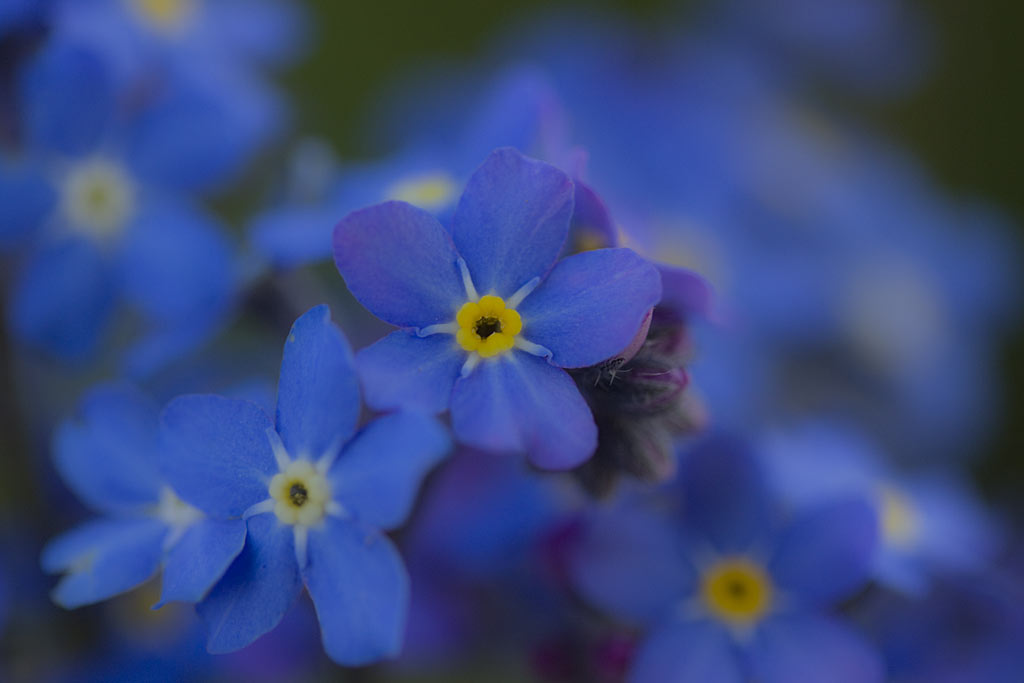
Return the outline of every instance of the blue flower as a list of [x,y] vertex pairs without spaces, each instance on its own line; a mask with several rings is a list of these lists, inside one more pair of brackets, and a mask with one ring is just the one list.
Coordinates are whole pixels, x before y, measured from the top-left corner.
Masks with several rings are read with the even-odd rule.
[[885,466],[875,446],[852,429],[824,423],[808,423],[798,429],[774,433],[767,439],[763,449],[765,466],[779,495],[791,505],[801,507],[852,495],[860,496],[874,507],[879,526],[879,542],[872,566],[874,577],[882,584],[918,596],[924,593],[936,575],[983,570],[994,557],[999,547],[1000,534],[993,518],[971,494],[960,477],[935,469],[922,473],[899,473]]
[[[196,602],[204,596],[241,550],[245,537],[245,523],[211,519],[181,500],[159,470],[158,408],[137,390],[121,385],[103,385],[92,390],[81,402],[80,417],[61,424],[54,439],[54,457],[60,475],[81,501],[102,515],[51,541],[42,553],[42,566],[47,572],[65,574],[51,596],[66,609],[104,600],[142,584],[163,566],[163,582],[160,604],[170,601]],[[211,552],[198,553],[209,543]]]
[[[132,372],[145,372],[176,353],[196,345],[216,329],[231,306],[236,284],[232,246],[216,221],[170,184],[160,184],[155,169],[171,168],[176,160],[142,152],[133,133],[108,134],[110,111],[101,103],[109,91],[109,75],[92,53],[70,45],[51,43],[25,70],[21,100],[31,144],[25,158],[6,162],[0,171],[0,198],[4,199],[3,217],[10,221],[0,233],[0,242],[32,240],[33,248],[16,277],[11,294],[10,312],[13,331],[21,341],[60,357],[75,359],[92,354],[122,302],[145,322],[145,335],[123,361]],[[179,139],[179,148],[191,147]]]
[[274,422],[257,404],[210,395],[183,396],[171,401],[162,416],[165,468],[183,498],[218,520],[244,518],[249,532],[244,550],[197,610],[209,628],[208,649],[214,653],[237,651],[276,626],[306,584],[317,610],[326,652],[338,663],[356,665],[398,654],[408,601],[408,579],[397,551],[380,530],[396,528],[407,516],[421,478],[449,449],[449,438],[434,419],[413,413],[397,413],[377,419],[353,436],[360,410],[358,385],[347,340],[331,321],[327,306],[318,306],[296,320],[284,348]]
[[439,413],[450,407],[454,432],[460,441],[488,451],[525,452],[533,464],[550,469],[572,468],[588,458],[596,447],[596,428],[588,407],[564,368],[585,367],[604,361],[627,347],[662,293],[657,270],[629,249],[594,250],[556,262],[566,242],[573,203],[573,183],[553,166],[526,158],[511,148],[493,152],[470,179],[455,211],[450,233],[431,214],[401,202],[388,202],[349,214],[336,226],[334,242],[336,263],[352,294],[378,318],[402,328],[359,353],[358,367],[368,403],[377,410],[413,406]]
[[858,683],[883,680],[879,658],[846,625],[827,614],[829,607],[864,586],[876,537],[876,522],[870,506],[852,498],[812,509],[779,525],[764,478],[746,444],[727,436],[713,435],[702,441],[684,461],[681,472],[681,530],[645,504],[597,509],[570,560],[570,571],[580,592],[595,604],[632,621],[648,624],[649,631],[631,667],[630,682],[703,682],[756,680],[768,683],[819,680]]

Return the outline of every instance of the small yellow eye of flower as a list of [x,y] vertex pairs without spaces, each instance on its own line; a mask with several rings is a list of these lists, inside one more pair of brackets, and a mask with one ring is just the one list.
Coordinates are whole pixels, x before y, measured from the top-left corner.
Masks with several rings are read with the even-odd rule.
[[65,179],[63,189],[63,210],[71,226],[95,239],[106,240],[119,236],[135,209],[135,186],[124,171],[116,164],[101,160],[90,160],[73,167]]
[[189,15],[193,12],[195,0],[133,0],[136,10],[141,17],[157,30],[164,32],[173,32],[181,29]]
[[772,596],[772,583],[761,567],[743,558],[722,560],[713,566],[703,576],[701,594],[705,605],[710,613],[723,621],[736,625],[748,625],[760,619],[770,607]]
[[479,353],[480,357],[489,358],[509,350],[514,346],[516,336],[522,331],[522,321],[517,311],[507,308],[503,299],[492,295],[482,296],[477,302],[468,302],[462,306],[456,317],[457,326],[456,340],[464,350]]
[[885,486],[880,490],[881,504],[881,512],[880,517],[882,534],[885,542],[891,545],[904,547],[913,544],[918,534],[920,523],[919,517],[910,500],[901,492],[891,487]]
[[434,172],[400,180],[389,187],[385,193],[387,198],[406,202],[415,206],[429,210],[441,209],[450,203],[455,197],[458,188],[456,182],[449,176],[442,172]]
[[320,474],[308,460],[297,460],[290,463],[287,468],[273,477],[268,488],[270,496],[275,502],[274,511],[280,521],[286,524],[307,526],[318,523],[324,516],[330,497],[329,485],[324,475]]

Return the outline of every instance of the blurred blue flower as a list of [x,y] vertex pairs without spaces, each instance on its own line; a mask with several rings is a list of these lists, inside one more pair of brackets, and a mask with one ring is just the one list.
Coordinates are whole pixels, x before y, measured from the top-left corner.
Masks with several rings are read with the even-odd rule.
[[828,607],[861,589],[867,578],[876,537],[875,515],[865,502],[852,498],[808,509],[781,525],[759,464],[746,443],[720,434],[701,440],[680,467],[682,529],[673,525],[647,505],[622,505],[595,510],[570,559],[570,571],[580,592],[593,603],[627,619],[649,625],[649,632],[633,663],[629,680],[638,682],[759,680],[771,683],[823,679],[861,683],[883,680],[880,658],[847,626],[827,614]]
[[589,458],[596,446],[596,426],[585,402],[564,368],[587,367],[609,358],[629,346],[662,291],[658,271],[629,249],[604,249],[571,256],[555,264],[567,238],[572,209],[573,184],[563,172],[506,148],[493,152],[470,179],[456,209],[450,233],[432,215],[402,202],[388,202],[347,215],[335,229],[335,261],[352,294],[380,319],[403,328],[359,353],[358,366],[369,406],[382,410],[413,406],[435,412],[451,409],[453,430],[460,441],[486,450],[525,453],[532,463],[551,469],[567,469]]
[[163,566],[163,584],[159,605],[169,601],[196,602],[203,597],[241,550],[245,537],[245,524],[238,520],[213,520],[181,500],[159,470],[158,408],[137,390],[121,385],[102,385],[92,390],[81,402],[80,417],[63,423],[54,439],[54,459],[64,481],[85,504],[103,515],[51,541],[42,552],[43,570],[64,575],[51,597],[66,609],[104,600],[142,584]]
[[412,412],[384,416],[353,435],[360,410],[359,392],[350,347],[325,306],[318,306],[297,319],[287,339],[282,362],[275,422],[258,405],[211,395],[182,396],[169,404],[162,417],[166,472],[185,498],[216,519],[245,519],[248,531],[245,548],[220,582],[197,608],[209,628],[208,649],[215,653],[238,650],[275,627],[306,585],[316,607],[326,653],[340,664],[357,665],[396,655],[401,644],[408,598],[408,580],[400,556],[381,530],[396,528],[407,517],[422,476],[448,452],[449,438],[435,420]]
[[877,514],[879,542],[873,564],[873,578],[888,586],[920,597],[929,587],[935,575],[981,571],[990,563],[999,548],[1000,531],[993,518],[970,493],[962,476],[935,468],[918,474],[898,473],[885,466],[877,450],[854,430],[824,423],[809,423],[800,428],[775,432],[766,439],[763,450],[765,466],[779,495],[796,509],[854,495],[869,501]]
[[[510,146],[543,159],[562,147],[561,108],[551,87],[541,72],[526,65],[509,66],[483,87],[483,94],[445,110],[442,121],[418,121],[405,117],[389,139],[400,141],[399,151],[389,154],[384,160],[360,164],[345,164],[335,170],[336,177],[327,191],[310,197],[297,185],[292,200],[259,214],[250,225],[251,238],[257,251],[275,267],[293,267],[331,258],[331,232],[339,216],[374,203],[390,200],[404,201],[434,214],[446,226],[450,222],[459,191],[482,158],[498,147]],[[304,180],[300,172],[293,184]]]
[[[61,357],[74,359],[92,355],[121,302],[142,317],[144,334],[123,362],[130,371],[146,372],[177,353],[195,346],[217,328],[227,313],[237,285],[232,246],[216,221],[173,187],[155,182],[154,169],[171,169],[177,160],[146,152],[129,133],[111,131],[113,108],[101,103],[109,97],[109,74],[89,51],[54,41],[25,69],[21,99],[31,146],[22,159],[6,161],[0,174],[0,197],[4,197],[4,217],[9,219],[0,241],[31,241],[33,246],[13,284],[10,309],[13,331],[23,342]],[[169,171],[200,174],[203,169],[193,166]],[[176,141],[177,148],[195,149],[187,138]]]

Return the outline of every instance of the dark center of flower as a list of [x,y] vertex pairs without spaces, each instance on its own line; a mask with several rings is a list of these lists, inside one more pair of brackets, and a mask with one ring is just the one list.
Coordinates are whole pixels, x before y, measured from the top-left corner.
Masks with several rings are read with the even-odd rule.
[[748,591],[747,585],[741,581],[735,580],[729,583],[727,590],[732,597],[738,600],[742,600],[746,595]]
[[481,339],[486,339],[495,333],[502,331],[502,327],[498,318],[494,317],[483,317],[476,321],[474,330]]
[[301,483],[293,483],[289,490],[289,498],[292,504],[298,507],[304,505],[308,498],[308,489]]

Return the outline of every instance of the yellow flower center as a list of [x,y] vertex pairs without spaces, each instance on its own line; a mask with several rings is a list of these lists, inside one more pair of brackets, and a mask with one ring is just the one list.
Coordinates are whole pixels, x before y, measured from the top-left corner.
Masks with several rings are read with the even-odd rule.
[[489,358],[509,350],[514,346],[516,337],[522,329],[521,317],[515,309],[507,308],[503,299],[497,296],[487,295],[474,302],[468,302],[461,307],[456,318],[457,326],[456,339],[462,348],[469,352],[477,352],[482,358]]
[[881,504],[881,512],[880,516],[882,534],[886,543],[896,546],[907,546],[913,543],[917,536],[919,528],[919,518],[910,500],[901,492],[889,486],[883,486],[880,492]]
[[290,463],[285,470],[273,476],[268,488],[270,496],[275,502],[274,511],[280,521],[286,524],[310,526],[319,522],[324,516],[330,497],[329,485],[325,476],[316,471],[312,463],[306,460],[297,460]]
[[454,180],[444,172],[434,172],[403,179],[390,186],[385,193],[388,199],[402,201],[429,210],[436,210],[447,206],[454,198],[458,188]]
[[749,625],[762,617],[770,606],[772,598],[772,588],[771,581],[760,566],[743,558],[731,558],[716,563],[704,574],[701,591],[703,601],[709,612],[723,621],[736,625]]
[[65,179],[63,189],[63,207],[66,218],[72,227],[96,239],[104,240],[116,237],[121,231],[135,209],[135,187],[125,172],[116,164],[98,159],[82,163],[72,168]]
[[157,30],[168,33],[180,30],[188,17],[194,9],[194,0],[132,0],[133,5],[140,16]]

